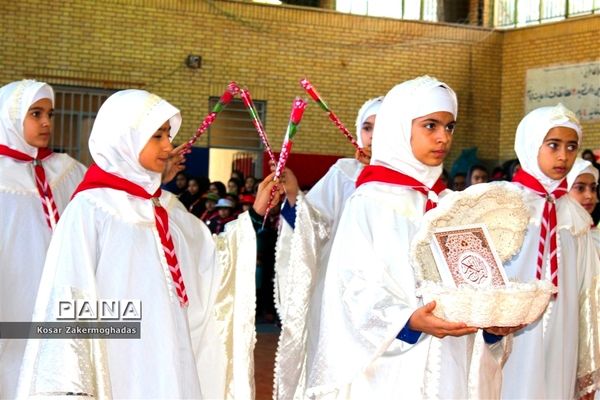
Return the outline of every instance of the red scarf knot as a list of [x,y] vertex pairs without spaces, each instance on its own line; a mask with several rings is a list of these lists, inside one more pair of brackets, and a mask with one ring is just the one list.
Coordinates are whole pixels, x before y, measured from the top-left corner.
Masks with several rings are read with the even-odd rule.
[[173,241],[169,231],[168,213],[162,206],[159,200],[161,190],[159,189],[152,195],[146,192],[142,187],[122,178],[107,172],[103,170],[94,163],[86,173],[83,180],[74,193],[73,197],[80,192],[89,189],[106,187],[111,189],[124,191],[134,196],[143,198],[152,202],[154,211],[155,221],[155,226],[159,234],[162,247],[176,291],[181,306],[187,306],[189,302],[175,250]]
[[543,259],[546,245],[549,240],[550,244],[550,250],[549,254],[550,262],[551,282],[558,288],[557,224],[556,201],[567,193],[567,182],[564,178],[552,193],[548,193],[541,183],[534,177],[521,169],[517,172],[513,178],[513,182],[517,182],[545,199],[544,209],[542,215],[541,226],[538,250],[536,276],[537,280],[542,279]]
[[439,178],[432,188],[427,187],[426,185],[411,177],[402,173],[383,166],[375,165],[370,165],[365,167],[364,167],[356,182],[356,188],[368,182],[379,182],[408,187],[421,193],[427,197],[425,211],[429,211],[437,206],[437,202],[429,198],[430,191],[438,195],[447,188]]
[[53,197],[51,188],[46,178],[46,176],[42,161],[51,155],[52,151],[47,148],[38,149],[38,153],[36,159],[26,154],[8,147],[4,145],[0,145],[0,155],[4,155],[18,161],[27,162],[31,162],[34,168],[35,181],[38,192],[42,203],[42,207],[45,215],[47,224],[52,231],[55,227],[59,219],[59,213]]

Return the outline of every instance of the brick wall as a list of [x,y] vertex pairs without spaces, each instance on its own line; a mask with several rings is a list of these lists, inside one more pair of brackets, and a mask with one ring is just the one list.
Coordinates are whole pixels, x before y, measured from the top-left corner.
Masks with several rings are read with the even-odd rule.
[[[514,157],[514,137],[517,125],[524,115],[526,74],[528,69],[569,64],[574,64],[600,60],[600,15],[596,15],[554,23],[543,24],[538,26],[511,30],[505,32],[502,53],[502,93],[499,158],[509,158]],[[600,148],[600,121],[582,121],[584,136],[583,148]],[[595,85],[600,86],[599,80]]]
[[[597,38],[599,18],[591,18],[504,33],[475,27],[414,22],[340,14],[332,10],[283,6],[277,7],[236,1],[146,0],[61,1],[50,4],[37,0],[24,0],[17,2],[0,2],[2,44],[0,48],[0,83],[30,77],[56,84],[111,88],[142,88],[159,94],[181,109],[184,120],[179,140],[190,137],[207,111],[209,96],[219,96],[230,79],[250,88],[255,100],[267,100],[266,127],[275,148],[280,146],[293,96],[304,95],[297,81],[307,75],[352,132],[356,111],[365,99],[383,94],[398,82],[423,74],[436,76],[454,88],[459,96],[459,120],[451,161],[463,147],[478,146],[480,157],[493,163],[509,155],[509,137],[522,109],[523,73],[532,66],[597,59],[600,45],[590,40],[594,34],[584,32],[595,24]],[[353,149],[313,102],[305,114],[294,148],[298,152],[349,156]],[[183,62],[188,54],[202,55],[202,69],[188,69]],[[549,49],[540,51],[544,58],[522,52],[530,45],[539,48],[541,44]],[[598,134],[599,124],[585,127]],[[572,39],[581,44],[581,49],[573,46]],[[206,137],[197,144],[206,145]]]

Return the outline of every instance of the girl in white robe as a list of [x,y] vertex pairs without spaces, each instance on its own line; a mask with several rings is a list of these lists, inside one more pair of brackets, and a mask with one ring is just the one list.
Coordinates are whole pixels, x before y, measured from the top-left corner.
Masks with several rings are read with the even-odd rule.
[[[275,273],[276,302],[282,326],[279,342],[274,375],[275,398],[302,397],[304,391],[307,357],[311,360],[314,353],[318,331],[319,315],[324,275],[332,243],[345,202],[355,189],[356,180],[368,160],[361,159],[357,150],[356,158],[340,158],[304,197],[297,186],[290,184],[290,171],[286,172],[286,185],[287,199],[282,210],[282,224],[277,243]],[[356,134],[358,143],[370,157],[372,134],[377,112],[384,97],[378,97],[366,101],[359,111],[356,121]]]
[[[378,113],[373,138],[371,165],[364,168],[357,181],[357,188],[346,203],[333,244],[325,278],[316,356],[308,366],[307,396],[314,398],[412,398],[435,397],[462,398],[491,395],[469,382],[469,357],[467,353],[467,342],[477,330],[460,323],[451,323],[434,317],[431,313],[436,303],[424,305],[416,295],[415,275],[410,262],[409,247],[425,211],[433,206],[444,187],[439,180],[442,170],[442,162],[450,148],[457,110],[456,95],[447,85],[429,77],[421,77],[396,86],[386,95]],[[434,341],[440,342],[433,354],[429,354]],[[489,380],[497,381],[497,366]]]
[[[34,396],[49,397],[75,393],[102,398],[222,398],[235,391],[231,376],[246,376],[246,383],[238,395],[252,398],[254,388],[247,376],[252,372],[253,318],[241,321],[234,316],[254,306],[238,302],[228,289],[236,286],[239,279],[250,281],[254,273],[255,241],[249,217],[243,219],[251,227],[241,236],[246,238],[250,272],[222,268],[238,255],[226,250],[232,243],[220,240],[218,244],[225,252],[217,258],[216,246],[206,226],[184,208],[174,195],[159,191],[161,172],[172,148],[170,141],[182,124],[179,111],[163,99],[142,90],[125,90],[112,95],[101,107],[90,136],[90,152],[96,164],[91,167],[60,221],[50,246],[36,303],[33,321],[56,321],[58,300],[137,299],[142,303],[141,339],[31,339],[28,344],[19,383],[19,394],[23,397]],[[232,327],[250,334],[244,344],[234,340]],[[239,365],[235,354],[243,354]],[[246,291],[254,295],[253,286]]]
[[565,178],[574,163],[582,135],[581,127],[574,114],[560,104],[554,107],[542,107],[531,112],[523,118],[516,131],[515,150],[522,168],[512,180],[522,189],[523,199],[530,209],[531,218],[521,251],[505,267],[507,278],[524,282],[545,278],[555,285],[558,291],[541,318],[516,333],[511,354],[504,367],[503,398],[522,399],[563,399],[578,398],[595,390],[600,376],[600,358],[598,337],[599,321],[597,292],[598,288],[598,258],[589,229],[592,222],[588,213],[566,194],[567,184]]
[[[31,80],[23,80],[10,83],[0,88],[0,322],[30,321],[47,250],[54,227],[85,172],[85,167],[66,154],[51,152],[48,148],[52,127],[54,92],[48,84]],[[0,339],[0,398],[14,398],[26,340],[22,339]]]
[[[598,201],[598,196],[597,192],[598,186],[599,172],[597,168],[589,161],[577,158],[573,167],[567,176],[567,180],[569,195],[581,205],[591,215]],[[597,226],[592,225],[590,231],[597,249],[600,254],[600,232]]]

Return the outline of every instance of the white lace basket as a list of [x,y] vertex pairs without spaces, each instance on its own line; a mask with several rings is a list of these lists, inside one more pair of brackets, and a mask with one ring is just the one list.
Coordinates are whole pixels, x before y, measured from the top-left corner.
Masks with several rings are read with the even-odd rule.
[[479,289],[465,285],[458,288],[446,287],[440,283],[429,281],[423,281],[418,290],[425,304],[435,299],[436,306],[432,313],[438,317],[451,322],[463,322],[469,326],[482,328],[493,327],[509,327],[532,323],[539,318],[546,308],[551,297],[556,290],[553,284],[547,281],[537,281],[530,283],[524,283],[510,282],[506,287]]
[[546,308],[555,289],[551,283],[546,281],[537,281],[530,283],[508,282],[507,286],[499,287],[478,288],[467,285],[457,288],[443,285],[430,245],[433,233],[436,229],[471,224],[484,224],[489,232],[494,246],[502,263],[507,263],[520,252],[529,219],[529,212],[523,201],[519,191],[514,185],[504,182],[474,185],[461,192],[454,192],[444,197],[438,207],[426,213],[421,226],[411,244],[412,263],[418,283],[417,292],[422,296],[424,304],[434,299],[437,304],[433,314],[448,321],[465,323],[470,326],[483,328],[496,326],[507,327],[530,323],[539,318]]

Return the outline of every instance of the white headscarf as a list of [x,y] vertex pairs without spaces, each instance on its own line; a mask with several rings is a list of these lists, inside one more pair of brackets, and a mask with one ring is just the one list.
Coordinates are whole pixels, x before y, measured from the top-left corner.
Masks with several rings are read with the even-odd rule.
[[30,145],[25,141],[23,125],[27,112],[33,103],[41,99],[49,98],[54,106],[54,93],[52,89],[48,84],[31,80],[23,80],[10,83],[0,88],[0,143],[14,150],[16,150],[35,158],[38,152],[38,148]]
[[430,167],[417,160],[412,152],[411,141],[412,120],[436,112],[444,111],[449,112],[456,118],[458,105],[456,95],[452,89],[446,84],[428,76],[424,76],[404,82],[391,89],[385,97],[378,113],[373,136],[371,164],[384,166],[410,176],[431,188],[442,173],[443,166]]
[[91,132],[89,142],[89,149],[94,162],[102,169],[136,184],[144,188],[148,193],[152,194],[159,188],[161,181],[161,174],[147,170],[139,162],[140,153],[148,141],[163,123],[169,120],[171,125],[171,139],[176,135],[181,125],[181,116],[179,110],[166,101],[151,93],[141,90],[130,89],[118,92],[112,95],[104,102],[99,111]]
[[559,103],[558,105],[551,107],[543,107],[535,109],[526,115],[519,124],[517,128],[515,140],[515,151],[519,160],[522,169],[537,179],[544,187],[549,192],[554,191],[561,181],[553,180],[541,171],[538,164],[538,153],[549,130],[555,127],[563,127],[570,128],[576,131],[578,136],[578,143],[581,144],[582,136],[582,130],[578,120],[574,113]]
[[575,162],[567,177],[568,190],[572,190],[571,189],[577,177],[583,174],[589,174],[593,175],[596,182],[598,182],[599,178],[599,172],[597,168],[593,166],[591,162],[578,157]]
[[361,132],[363,123],[371,116],[377,114],[383,100],[383,96],[382,96],[367,100],[361,107],[358,112],[358,113],[355,125],[356,127],[356,139],[360,147],[362,148],[363,144]]

